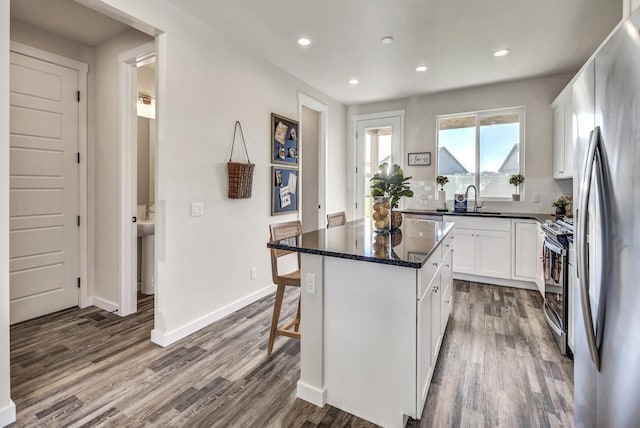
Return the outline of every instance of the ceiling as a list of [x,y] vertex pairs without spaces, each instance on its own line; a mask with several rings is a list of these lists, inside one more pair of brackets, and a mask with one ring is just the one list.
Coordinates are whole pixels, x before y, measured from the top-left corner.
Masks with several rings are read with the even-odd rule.
[[[525,78],[577,71],[621,18],[622,0],[352,0],[345,1],[279,0],[252,0],[234,1],[212,0],[169,0],[177,6],[209,23],[252,51],[346,105],[370,102]],[[297,39],[304,36],[312,40],[312,45],[304,48],[297,45]],[[493,57],[493,51],[507,47],[511,54],[500,58]],[[395,38],[391,45],[383,45],[379,40],[387,34]],[[428,65],[428,71],[421,73],[415,72],[415,66]],[[347,84],[353,77],[361,82],[354,86]]]
[[28,24],[88,46],[96,46],[132,29],[126,25],[71,0],[11,0],[10,7],[11,19]]

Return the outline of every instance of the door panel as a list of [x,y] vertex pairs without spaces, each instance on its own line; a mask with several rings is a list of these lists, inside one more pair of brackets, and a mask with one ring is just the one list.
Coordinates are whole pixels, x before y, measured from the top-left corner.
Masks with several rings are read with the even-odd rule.
[[475,274],[475,234],[474,230],[468,229],[460,229],[456,228],[454,231],[455,241],[455,256],[453,259],[453,272],[458,273]]
[[78,76],[77,71],[11,52],[10,130],[10,291],[11,301],[10,322],[14,323],[78,305],[77,279],[79,275],[78,232],[76,217],[78,213],[78,167],[76,161],[78,146],[78,104],[76,98]]
[[477,238],[478,244],[476,248],[476,258],[477,262],[476,267],[476,271],[477,275],[498,278],[510,279],[510,233],[503,231],[488,231],[484,230],[477,233]]

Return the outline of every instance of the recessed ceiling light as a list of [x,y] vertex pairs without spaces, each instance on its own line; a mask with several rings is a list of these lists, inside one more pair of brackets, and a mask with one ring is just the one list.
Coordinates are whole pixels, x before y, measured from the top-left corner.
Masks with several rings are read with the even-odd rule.
[[304,38],[299,38],[297,42],[300,46],[308,46],[311,44],[311,40],[303,37]]
[[496,57],[500,57],[505,56],[508,54],[509,54],[509,49],[499,49],[494,52],[494,56]]
[[386,44],[391,44],[394,40],[395,39],[391,36],[385,36],[381,38],[381,43]]
[[419,66],[418,66],[414,69],[418,72],[423,72],[427,71],[427,66],[421,65]]
[[360,82],[356,79],[351,79],[347,82],[351,85],[358,85],[359,83]]

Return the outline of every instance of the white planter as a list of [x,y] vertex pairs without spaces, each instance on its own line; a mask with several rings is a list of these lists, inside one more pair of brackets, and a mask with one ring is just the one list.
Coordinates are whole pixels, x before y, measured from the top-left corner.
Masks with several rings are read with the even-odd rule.
[[513,201],[520,201],[520,194],[512,194],[512,197]]
[[439,191],[438,192],[438,209],[445,209],[446,199],[446,191],[442,190],[441,190]]

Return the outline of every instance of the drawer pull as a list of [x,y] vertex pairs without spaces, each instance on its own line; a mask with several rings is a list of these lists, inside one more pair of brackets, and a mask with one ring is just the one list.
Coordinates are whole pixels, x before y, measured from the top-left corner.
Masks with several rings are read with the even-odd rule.
[[448,264],[443,265],[447,268],[448,268],[451,266]]
[[449,304],[450,302],[450,300],[445,300],[443,301],[445,304]]
[[433,264],[433,266],[437,267],[438,265],[438,263],[436,262],[431,263]]

